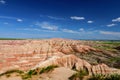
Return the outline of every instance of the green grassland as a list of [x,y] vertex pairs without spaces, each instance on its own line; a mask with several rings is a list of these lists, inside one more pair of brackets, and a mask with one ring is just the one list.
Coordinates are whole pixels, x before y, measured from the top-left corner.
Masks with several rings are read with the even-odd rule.
[[96,46],[95,44],[94,48],[106,50],[111,51],[116,51],[116,49],[115,48],[119,46],[120,46],[120,41],[95,41]]

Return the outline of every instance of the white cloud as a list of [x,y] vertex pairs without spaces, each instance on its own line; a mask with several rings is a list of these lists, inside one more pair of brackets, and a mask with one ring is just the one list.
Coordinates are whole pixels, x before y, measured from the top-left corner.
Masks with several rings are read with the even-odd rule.
[[63,32],[72,33],[80,33],[78,32],[73,30],[67,29],[62,29]]
[[82,27],[80,30],[79,28],[79,31],[67,29],[63,29],[61,30],[62,32],[71,33],[82,35],[85,35],[94,34],[98,32],[97,30],[88,31],[90,30],[85,31]]
[[7,2],[4,0],[0,0],[1,5],[2,4],[5,4]]
[[84,28],[80,28],[79,31],[84,31]]
[[120,17],[117,18],[112,20],[112,22],[120,22]]
[[32,31],[39,31],[42,32],[40,31],[45,32],[60,32],[58,31],[46,30],[41,29],[37,28],[23,28],[21,29],[16,29],[19,30]]
[[74,20],[84,20],[86,18],[83,17],[73,16],[69,17]]
[[24,20],[21,19],[17,19],[18,22],[22,22]]
[[22,29],[16,29],[18,30],[22,30],[33,31],[42,31],[40,29],[34,28],[26,28]]
[[108,31],[100,31],[101,34],[112,35],[120,36],[120,32],[116,32]]
[[57,17],[51,16],[47,16],[48,18],[56,20],[64,20],[64,18]]
[[0,16],[0,18],[4,19],[8,19],[15,20],[19,22],[22,22],[23,20],[19,18],[6,16]]
[[93,21],[87,21],[87,23],[93,23]]
[[18,18],[6,16],[0,16],[0,18],[9,19],[16,19]]
[[55,20],[64,20],[66,19],[62,17],[58,17],[46,15],[40,15],[40,17],[45,18],[47,18]]
[[43,23],[37,22],[35,25],[39,26],[44,29],[51,30],[55,31],[58,30],[58,26],[54,25],[49,24],[51,23],[45,22],[41,22]]
[[113,23],[114,24],[108,24],[107,27],[112,27],[117,25]]

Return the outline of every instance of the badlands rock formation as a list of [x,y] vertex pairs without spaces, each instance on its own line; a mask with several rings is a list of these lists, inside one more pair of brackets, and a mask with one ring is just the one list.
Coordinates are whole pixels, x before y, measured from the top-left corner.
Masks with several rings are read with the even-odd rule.
[[90,64],[86,61],[76,57],[77,56],[71,55],[65,55],[61,57],[57,56],[54,56],[51,58],[43,62],[41,62],[38,64],[33,68],[31,69],[36,69],[38,67],[42,68],[52,65],[56,65],[60,67],[65,67],[70,69],[74,69],[73,68],[79,71],[84,69],[88,69],[86,70],[88,71],[90,75],[95,74],[107,74],[112,72],[113,71],[111,67],[110,69],[107,65],[103,64],[93,65]]
[[[102,64],[93,65],[89,63],[86,60],[79,58],[73,54],[77,54],[84,55],[89,54],[89,52],[98,52],[100,51],[92,47],[85,45],[81,45],[82,43],[83,42],[78,40],[54,39],[45,39],[43,40],[1,40],[0,43],[0,73],[2,73],[8,70],[13,69],[17,69],[25,71],[29,71],[31,69],[35,69],[38,67],[46,67],[50,65],[57,65],[61,68],[62,67],[64,67],[64,69],[68,69],[72,70],[75,69],[79,71],[85,69],[89,72],[89,75],[96,74],[110,74],[111,72],[115,72],[119,70],[117,69],[113,69],[109,67],[105,64],[101,63]],[[90,56],[89,58],[91,58]],[[72,74],[72,71],[71,72]]]
[[88,46],[82,45],[81,46],[81,41],[73,40],[69,40],[59,39],[61,40],[57,39],[48,39],[44,40],[1,40],[0,43],[0,47],[1,53],[7,54],[7,53],[11,54],[15,53],[14,54],[33,53],[31,52],[35,51],[38,53],[42,53],[40,54],[46,53],[48,53],[53,52],[51,53],[58,52],[62,52],[67,54],[68,53],[77,52],[81,53],[85,53],[91,51],[95,51],[97,50],[93,48]]
[[93,48],[88,46],[82,45],[80,45],[81,42],[76,40],[72,40],[58,39],[46,39],[44,40],[1,40],[0,43],[0,66],[1,70],[0,72],[5,71],[5,69],[7,70],[12,68],[16,68],[16,67],[22,70],[28,70],[36,65],[37,63],[45,60],[52,56],[56,55],[61,56],[63,54],[79,53],[81,54],[86,53],[90,51],[95,51],[97,50]]

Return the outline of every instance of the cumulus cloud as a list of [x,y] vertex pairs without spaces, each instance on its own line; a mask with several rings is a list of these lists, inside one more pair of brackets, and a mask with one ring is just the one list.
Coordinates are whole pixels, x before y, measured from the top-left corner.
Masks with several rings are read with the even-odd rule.
[[116,24],[112,23],[114,24],[108,24],[107,27],[112,27],[118,25]]
[[1,5],[2,4],[5,4],[7,2],[4,0],[0,0]]
[[93,21],[87,21],[87,23],[93,23]]
[[116,32],[108,31],[100,31],[101,34],[112,35],[120,36],[120,32]]
[[120,22],[120,17],[117,18],[112,20],[112,22]]
[[84,28],[80,28],[79,31],[84,31]]
[[17,19],[18,22],[22,22],[24,20],[21,19]]
[[73,16],[69,17],[73,20],[84,20],[86,18],[83,17]]
[[40,22],[42,23],[38,22],[37,22],[35,25],[39,26],[44,29],[51,30],[55,31],[58,30],[58,26],[50,24],[51,23],[45,22]]
[[78,32],[73,30],[67,29],[62,29],[62,32],[73,33],[80,33]]

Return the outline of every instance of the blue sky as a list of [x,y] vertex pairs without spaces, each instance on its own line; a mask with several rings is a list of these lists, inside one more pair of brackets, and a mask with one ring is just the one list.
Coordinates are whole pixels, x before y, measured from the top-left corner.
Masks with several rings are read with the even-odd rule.
[[62,38],[81,39],[109,39],[120,40],[120,0],[0,0],[0,37],[13,38]]

